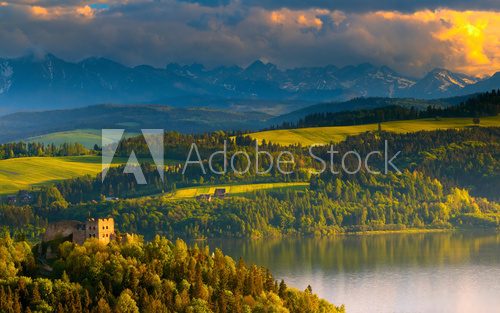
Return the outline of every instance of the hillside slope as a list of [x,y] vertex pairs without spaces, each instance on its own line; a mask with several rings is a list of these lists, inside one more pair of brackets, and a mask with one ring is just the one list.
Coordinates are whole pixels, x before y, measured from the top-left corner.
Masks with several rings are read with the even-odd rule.
[[204,108],[194,108],[188,109],[157,105],[110,105],[99,105],[67,110],[57,110],[37,112],[22,112],[0,117],[0,143],[28,138],[53,133],[81,129],[89,129],[100,130],[104,128],[123,128],[130,132],[137,132],[141,129],[148,128],[170,130],[188,133],[195,133],[219,130],[246,129],[259,129],[264,125],[263,121],[269,118],[267,114],[255,112],[239,112],[219,110]]
[[442,107],[446,107],[451,105],[458,104],[457,99],[462,99],[462,97],[441,99],[437,100],[424,100],[408,98],[393,98],[372,97],[368,98],[358,98],[342,102],[333,102],[321,103],[310,106],[273,118],[269,122],[270,125],[278,125],[284,122],[295,122],[308,115],[316,113],[333,113],[347,111],[365,110],[390,106],[398,106],[410,108],[412,107],[423,110],[429,106]]
[[[307,128],[289,129],[274,130],[258,132],[249,134],[249,136],[260,141],[264,140],[268,142],[284,145],[302,144],[303,146],[328,144],[330,142],[339,142],[343,140],[348,136],[358,135],[365,132],[378,130],[378,123],[371,124],[348,126],[316,127]],[[394,121],[382,123],[381,127],[383,131],[389,131],[399,133],[404,133],[422,131],[430,131],[440,129],[459,128],[474,127],[472,118],[443,118],[438,120],[434,119],[423,119],[399,121]],[[487,127],[500,126],[500,115],[493,117],[480,118],[480,126]]]
[[49,184],[61,180],[87,175],[96,175],[101,172],[101,159],[97,156],[83,156],[81,157],[39,157],[17,158],[0,161],[0,194],[8,194],[16,192],[23,189],[28,190],[32,187]]

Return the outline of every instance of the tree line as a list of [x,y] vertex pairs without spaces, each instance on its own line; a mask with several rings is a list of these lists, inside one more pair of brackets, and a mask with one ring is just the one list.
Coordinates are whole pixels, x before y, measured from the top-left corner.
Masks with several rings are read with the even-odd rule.
[[386,106],[372,109],[365,109],[353,111],[333,112],[322,112],[309,114],[295,122],[284,122],[279,126],[271,129],[287,129],[311,127],[336,126],[345,126],[378,123],[401,120],[406,120],[428,118],[457,117],[467,117],[476,118],[480,123],[480,117],[489,116],[497,116],[500,112],[500,90],[493,90],[490,92],[482,93],[471,97],[456,106],[440,107],[434,105],[430,105],[423,110],[413,106],[409,107],[405,106],[395,105]]
[[10,143],[0,144],[0,159],[7,159],[23,157],[43,157],[66,156],[77,156],[95,153],[95,151],[88,149],[79,143],[64,143],[60,145],[50,144],[46,145],[42,143],[32,142],[16,142]]
[[211,251],[207,248],[189,247],[180,239],[174,243],[158,236],[146,243],[138,236],[119,237],[106,246],[95,239],[88,239],[82,247],[66,241],[57,247],[57,258],[49,263],[39,263],[36,248],[23,241],[15,241],[7,234],[2,234],[0,242],[0,311],[12,313],[29,312],[97,312],[101,313],[176,312],[196,313],[209,312],[312,312],[344,312],[344,307],[337,307],[315,296],[309,286],[304,292],[288,287],[284,281],[278,282],[267,269],[253,265],[247,265],[243,260],[235,261],[218,250]]

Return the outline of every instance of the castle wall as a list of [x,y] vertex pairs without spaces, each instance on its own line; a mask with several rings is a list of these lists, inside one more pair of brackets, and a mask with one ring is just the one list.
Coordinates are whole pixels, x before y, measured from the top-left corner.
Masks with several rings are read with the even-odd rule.
[[85,224],[81,224],[73,233],[73,242],[77,244],[81,245],[85,242],[86,238],[86,226]]
[[73,234],[77,230],[78,226],[83,224],[77,221],[61,221],[49,224],[44,235],[42,239],[45,242],[53,240],[60,238],[67,237]]
[[59,238],[69,237],[71,234],[72,241],[80,245],[84,243],[87,238],[96,238],[101,242],[108,243],[115,237],[114,222],[113,218],[108,218],[98,219],[90,218],[84,223],[76,221],[62,221],[49,224],[45,233],[42,239],[44,243]]

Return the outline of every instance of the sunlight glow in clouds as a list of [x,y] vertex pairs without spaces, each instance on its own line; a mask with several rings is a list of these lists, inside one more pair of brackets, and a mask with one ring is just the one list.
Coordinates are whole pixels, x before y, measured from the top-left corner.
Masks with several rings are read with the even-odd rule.
[[496,12],[482,11],[464,11],[442,10],[430,11],[426,10],[413,13],[414,14],[405,14],[394,12],[377,12],[376,14],[388,20],[403,20],[417,22],[423,24],[432,24],[435,30],[430,33],[435,38],[450,45],[451,53],[446,60],[446,65],[463,72],[475,75],[479,75],[500,69],[500,13]]
[[76,12],[83,17],[87,18],[91,18],[94,16],[94,12],[92,8],[90,6],[86,5],[85,6],[76,8]]
[[[77,6],[55,6],[45,7],[37,5],[27,6],[31,15],[36,19],[48,20],[52,20],[64,18],[73,18],[75,17],[80,18],[89,19],[94,17],[94,10],[89,5]],[[22,4],[21,7],[27,7]],[[7,5],[7,3],[4,4]]]
[[[266,59],[282,67],[335,65],[342,66],[368,62],[378,65],[385,65],[412,76],[421,76],[433,68],[441,67],[474,75],[492,74],[500,69],[500,12],[491,6],[474,10],[463,9],[471,6],[462,1],[455,9],[445,8],[433,9],[437,6],[413,5],[414,10],[402,7],[405,13],[391,9],[394,5],[365,3],[366,9],[360,9],[363,0],[356,0],[351,4],[339,1],[340,9],[333,4],[309,6],[306,0],[301,5],[295,0],[260,4],[239,0],[223,1],[217,5],[195,0],[165,0],[161,1],[141,0],[57,0],[0,0],[0,41],[12,43],[0,47],[0,56],[18,56],[33,50],[43,50],[74,61],[91,56],[100,55],[131,65],[146,64],[162,66],[169,62],[193,63],[200,62],[210,66],[238,64],[244,66],[257,59]],[[86,42],[81,41],[82,36],[86,36]]]
[[43,18],[48,17],[49,14],[47,9],[43,7],[39,6],[32,6],[31,9],[31,11],[34,16],[41,17]]
[[[291,31],[301,32],[305,29],[312,29],[321,30],[325,25],[321,18],[330,17],[337,27],[347,19],[349,23],[345,25],[344,33],[340,32],[334,35],[341,36],[351,33],[365,34],[366,40],[373,39],[372,45],[377,45],[377,40],[391,42],[395,46],[385,50],[394,50],[403,43],[395,40],[387,34],[378,34],[373,32],[373,23],[378,21],[383,25],[384,21],[399,22],[426,31],[429,38],[436,40],[435,44],[442,45],[447,51],[443,55],[443,66],[469,74],[476,75],[492,74],[500,69],[500,13],[485,11],[459,11],[443,9],[434,11],[426,10],[406,14],[398,12],[382,11],[363,13],[353,13],[348,15],[339,11],[331,11],[323,9],[295,10],[283,9],[269,13],[271,24],[284,27]],[[419,65],[425,64],[425,60],[414,59],[412,64]],[[379,46],[379,53],[385,53],[384,48]],[[423,45],[422,49],[431,49],[431,47]],[[354,36],[352,40],[360,40]],[[323,41],[329,38],[322,38]],[[395,29],[399,25],[394,25]]]
[[283,9],[276,11],[269,12],[271,24],[279,25],[283,25],[288,27],[309,28],[313,28],[318,30],[323,27],[323,22],[321,17],[329,16],[335,23],[337,25],[341,23],[345,19],[345,15],[339,11],[331,11],[324,9],[300,10],[294,11],[287,9]]

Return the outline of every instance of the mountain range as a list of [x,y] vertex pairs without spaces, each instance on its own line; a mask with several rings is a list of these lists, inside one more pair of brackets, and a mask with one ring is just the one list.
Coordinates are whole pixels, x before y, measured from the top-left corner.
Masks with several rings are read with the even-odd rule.
[[[428,99],[456,96],[489,90],[500,87],[500,71],[485,80],[443,69],[434,69],[422,78],[416,78],[405,76],[385,66],[376,66],[366,63],[355,66],[337,67],[332,65],[321,67],[306,67],[282,70],[272,63],[257,61],[244,68],[237,66],[223,66],[209,69],[200,64],[184,65],[172,63],[163,68],[156,68],[146,65],[129,67],[108,59],[92,57],[78,62],[68,62],[48,53],[41,57],[30,55],[18,58],[0,59],[0,114],[18,111],[72,108],[86,105],[107,103],[124,104],[164,104],[180,107],[206,107],[232,109],[243,111],[253,110],[279,114],[289,112],[310,104],[329,101],[342,101],[358,97],[398,97]],[[272,112],[271,107],[281,105],[279,112]]]

